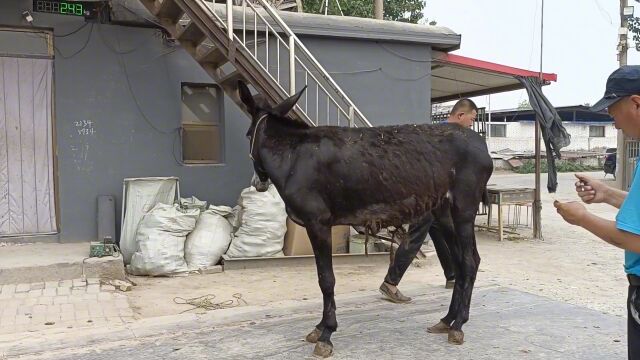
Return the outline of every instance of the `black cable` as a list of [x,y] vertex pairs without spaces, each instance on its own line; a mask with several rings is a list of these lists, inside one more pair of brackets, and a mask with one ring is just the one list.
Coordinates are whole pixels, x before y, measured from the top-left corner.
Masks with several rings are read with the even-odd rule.
[[59,38],[67,37],[72,35],[78,32],[88,25],[90,24],[87,22],[85,22],[85,23],[76,29],[66,34],[62,35],[56,35],[54,32],[54,37]]
[[[176,134],[173,139],[172,148],[172,154],[175,161],[178,165],[184,165],[184,163],[176,157],[175,147],[176,139],[180,137],[180,144],[182,144],[182,141],[181,128],[179,127],[175,129]],[[180,152],[181,156],[179,157],[182,157],[182,148],[180,148]]]
[[[103,33],[101,24],[98,27],[98,32],[102,41],[108,49],[117,54],[121,55],[125,55],[130,54],[136,51],[141,48],[144,44],[148,42],[149,39],[146,39],[139,44],[128,50],[122,51],[116,49],[108,42]],[[156,36],[156,32],[154,32],[151,37],[152,38]]]
[[54,46],[55,51],[63,58],[65,59],[69,59],[77,55],[85,49],[88,45],[91,39],[92,32],[93,32],[94,25],[92,22],[89,33],[85,42],[82,47],[71,55],[67,56],[62,53],[59,48],[58,48]]
[[390,53],[403,59],[415,62],[427,63],[433,61],[430,59],[416,59],[408,57],[388,48],[383,44],[378,42],[377,42],[379,46],[380,46],[384,49]]

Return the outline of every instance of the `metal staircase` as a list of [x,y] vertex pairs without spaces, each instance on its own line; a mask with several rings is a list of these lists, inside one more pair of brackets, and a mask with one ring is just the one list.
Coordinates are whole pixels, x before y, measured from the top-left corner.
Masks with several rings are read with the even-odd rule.
[[291,115],[314,126],[323,125],[365,127],[371,124],[286,24],[267,0],[241,0],[241,5],[233,5],[239,0],[227,0],[225,5],[201,0],[140,0],[150,12],[156,16],[162,25],[211,76],[234,102],[244,109],[237,90],[237,80],[243,80],[250,84],[271,103],[277,103],[307,86],[307,90]]

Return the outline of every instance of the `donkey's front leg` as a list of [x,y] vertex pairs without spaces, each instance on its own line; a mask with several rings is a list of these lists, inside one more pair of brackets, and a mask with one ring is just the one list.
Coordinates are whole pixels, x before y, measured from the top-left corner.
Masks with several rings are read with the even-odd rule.
[[307,337],[307,341],[316,342],[316,346],[314,350],[315,355],[323,357],[328,357],[332,355],[333,351],[333,345],[330,339],[332,334],[337,328],[337,322],[335,312],[336,308],[334,296],[335,279],[332,266],[331,241],[331,227],[327,225],[322,225],[316,222],[311,223],[305,223],[307,232],[309,236],[314,251],[317,269],[319,285],[323,295],[323,316],[321,321],[311,333]]

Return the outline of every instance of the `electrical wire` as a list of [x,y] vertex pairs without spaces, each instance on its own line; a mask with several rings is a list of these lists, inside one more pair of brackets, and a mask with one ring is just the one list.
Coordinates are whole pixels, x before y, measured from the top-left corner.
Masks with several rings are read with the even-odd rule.
[[86,22],[76,29],[66,34],[62,35],[56,35],[54,32],[53,36],[56,38],[62,38],[70,36],[78,32],[88,25],[89,25],[89,23],[85,21]]
[[417,59],[406,56],[399,53],[387,47],[383,44],[379,42],[376,43],[388,52],[396,56],[404,59],[410,61],[424,63],[428,63],[432,61],[432,59]]
[[67,59],[73,58],[84,50],[85,50],[89,43],[90,42],[94,27],[94,23],[91,23],[91,27],[90,28],[89,33],[85,42],[80,49],[79,49],[72,54],[71,55],[67,55],[63,54],[61,50],[58,48],[54,46],[54,49],[62,58]]

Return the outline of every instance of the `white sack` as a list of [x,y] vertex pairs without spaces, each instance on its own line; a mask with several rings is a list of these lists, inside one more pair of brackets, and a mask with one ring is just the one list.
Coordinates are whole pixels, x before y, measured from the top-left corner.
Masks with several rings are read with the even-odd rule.
[[145,215],[140,222],[136,236],[137,249],[131,258],[131,262],[127,269],[130,274],[155,276],[168,275],[184,272],[188,270],[184,257],[184,246],[186,237],[195,227],[199,214],[199,210],[195,209],[182,210],[178,205],[157,204],[150,212]]
[[227,250],[231,241],[232,233],[233,229],[230,221],[233,216],[233,209],[226,206],[211,206],[209,209],[201,213],[197,221],[195,228],[187,237],[185,245],[185,259],[190,270],[196,270],[206,268],[214,265],[218,263],[222,256]]
[[238,217],[240,221],[240,226],[234,236],[226,255],[233,258],[250,257],[283,256],[282,250],[284,243],[284,237],[287,229],[286,224],[287,215],[285,209],[285,205],[274,186],[270,185],[266,192],[258,192],[253,186],[243,190],[240,196],[239,203],[241,207]]

